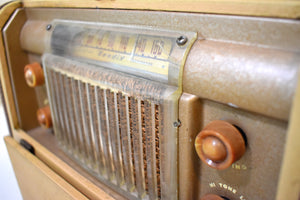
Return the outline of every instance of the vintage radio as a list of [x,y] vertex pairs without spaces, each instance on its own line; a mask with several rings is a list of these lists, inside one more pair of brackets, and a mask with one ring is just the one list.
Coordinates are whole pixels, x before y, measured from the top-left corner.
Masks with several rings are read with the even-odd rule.
[[99,2],[36,1],[13,2],[3,6],[1,10],[1,85],[11,133],[5,140],[24,199],[163,199],[240,200],[299,199],[300,185],[299,138],[300,89],[297,85],[300,56],[300,22],[296,18],[300,17],[299,1],[251,1],[247,2],[207,1],[176,2],[156,1],[127,2],[119,0]]

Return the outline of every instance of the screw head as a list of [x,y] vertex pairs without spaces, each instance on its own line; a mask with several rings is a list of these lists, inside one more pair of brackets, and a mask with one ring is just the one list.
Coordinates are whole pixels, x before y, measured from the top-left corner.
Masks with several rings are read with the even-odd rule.
[[174,122],[173,121],[173,126],[176,128],[180,127],[181,123],[179,120]]
[[179,36],[176,40],[176,42],[178,46],[182,46],[186,44],[188,40],[189,39],[185,36]]
[[50,25],[49,23],[46,27],[46,30],[49,31],[52,27],[51,23]]

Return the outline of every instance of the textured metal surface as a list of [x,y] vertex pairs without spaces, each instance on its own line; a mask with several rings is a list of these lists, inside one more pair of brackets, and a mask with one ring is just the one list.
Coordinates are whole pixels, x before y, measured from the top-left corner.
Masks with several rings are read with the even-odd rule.
[[[246,152],[241,159],[237,161],[229,168],[225,170],[217,170],[209,167],[198,158],[194,157],[195,152],[190,152],[189,156],[194,158],[189,165],[189,169],[185,169],[198,178],[194,183],[189,195],[199,198],[207,193],[212,193],[232,199],[255,199],[266,200],[275,199],[280,169],[284,151],[287,123],[244,111],[207,100],[201,100],[200,111],[198,114],[201,116],[201,123],[198,124],[197,128],[201,129],[214,120],[224,120],[239,127],[245,132],[247,140]],[[180,183],[183,185],[192,183]],[[191,142],[194,143],[193,137]]]
[[288,120],[290,110],[293,97],[297,82],[297,76],[300,60],[299,54],[286,51],[282,51],[243,45],[208,41],[197,41],[192,48],[187,60],[183,76],[183,91],[189,93],[194,94],[203,98],[209,99],[227,104],[233,107],[245,109],[280,119]]
[[[50,23],[54,19],[65,19],[85,21],[98,21],[112,23],[135,25],[144,25],[156,28],[161,28],[163,27],[168,29],[190,31],[196,31],[199,33],[199,37],[208,40],[214,40],[261,46],[292,51],[299,51],[300,41],[299,37],[300,31],[300,22],[297,20],[291,20],[264,18],[259,18],[221,15],[199,14],[185,13],[142,11],[107,10],[81,9],[52,9],[30,8],[26,10],[28,19],[33,20]],[[34,43],[43,43],[43,38],[36,37]],[[46,27],[39,26],[42,28],[35,31],[46,31]],[[30,46],[29,46],[24,49],[30,49]],[[32,34],[36,34],[34,31]]]
[[[242,110],[210,101],[201,99],[196,96],[184,93],[180,99],[179,108],[179,118],[182,124],[179,130],[179,184],[180,182],[179,195],[180,199],[198,199],[206,193],[212,193],[224,196],[230,199],[259,199],[264,200],[275,199],[279,175],[284,148],[287,127],[287,123],[277,120],[272,119],[256,114],[251,114]],[[194,148],[195,137],[200,131],[204,127],[213,120],[224,120],[240,127],[245,132],[247,140],[246,152],[244,156],[229,168],[225,170],[217,170],[209,167],[201,161],[198,157]]]

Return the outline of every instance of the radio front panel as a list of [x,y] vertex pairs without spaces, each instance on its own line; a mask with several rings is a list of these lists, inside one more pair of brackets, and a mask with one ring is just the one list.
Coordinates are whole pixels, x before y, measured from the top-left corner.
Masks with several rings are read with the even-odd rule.
[[[3,32],[8,62],[8,69],[12,88],[14,108],[9,113],[16,113],[13,129],[21,129],[64,161],[69,160],[77,171],[87,175],[93,182],[102,184],[109,194],[115,193],[126,199],[173,199],[260,200],[279,199],[278,190],[290,122],[290,116],[298,79],[300,44],[300,24],[298,20],[185,13],[150,11],[95,9],[20,8],[16,10]],[[25,102],[31,102],[30,111],[26,116],[27,107]],[[12,50],[13,41],[17,41],[18,45]],[[29,91],[28,95],[22,93],[23,89]],[[24,77],[19,81],[19,72]]]

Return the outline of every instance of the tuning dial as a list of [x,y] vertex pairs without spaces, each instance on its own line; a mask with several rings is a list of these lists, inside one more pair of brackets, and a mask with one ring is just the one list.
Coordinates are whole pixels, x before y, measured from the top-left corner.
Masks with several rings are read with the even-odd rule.
[[220,196],[213,194],[207,194],[200,199],[201,200],[228,200],[230,199],[220,197]]
[[245,151],[245,141],[240,131],[234,126],[226,121],[216,120],[208,124],[197,136],[195,142],[195,146],[197,153],[201,160],[211,167],[217,169],[225,169],[231,166],[231,164],[240,159]]
[[36,62],[34,63],[33,63],[26,65],[24,69],[24,73],[25,79],[29,87],[34,87],[45,84],[44,83],[44,75],[43,70],[40,64]]
[[51,115],[50,108],[51,107],[48,106],[38,109],[37,114],[38,121],[42,127],[48,128],[52,127],[52,120]]

